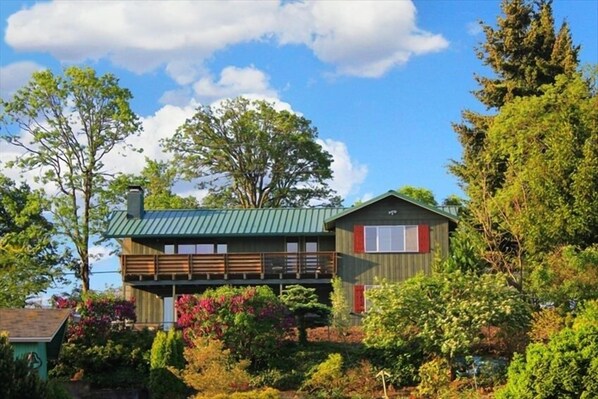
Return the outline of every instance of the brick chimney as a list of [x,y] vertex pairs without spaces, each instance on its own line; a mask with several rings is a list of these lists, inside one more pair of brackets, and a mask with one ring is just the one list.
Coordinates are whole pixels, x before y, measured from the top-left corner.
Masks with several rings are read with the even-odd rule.
[[127,203],[127,219],[142,219],[144,214],[144,192],[142,186],[128,186]]

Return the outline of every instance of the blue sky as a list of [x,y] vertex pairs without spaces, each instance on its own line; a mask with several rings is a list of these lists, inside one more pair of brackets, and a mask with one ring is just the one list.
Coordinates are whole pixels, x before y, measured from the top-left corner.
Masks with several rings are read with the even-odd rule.
[[[100,73],[114,73],[133,94],[132,108],[143,119],[144,133],[132,143],[144,147],[144,155],[167,160],[157,145],[159,138],[170,136],[198,104],[212,104],[222,99],[242,95],[267,99],[309,118],[318,129],[322,144],[334,157],[332,186],[344,197],[346,206],[407,184],[431,189],[439,201],[451,194],[461,194],[456,179],[447,172],[447,163],[460,157],[460,147],[450,124],[459,121],[462,109],[483,110],[470,93],[475,88],[474,73],[489,74],[475,55],[474,47],[485,39],[476,22],[480,20],[493,24],[500,13],[500,1],[325,1],[311,2],[241,1],[237,2],[199,1],[65,1],[43,2],[1,0],[0,9],[4,37],[0,46],[0,96],[4,98],[27,81],[33,71],[47,67],[57,72],[66,64],[90,65]],[[565,18],[570,24],[574,42],[581,45],[581,63],[598,63],[598,0],[555,0],[553,6],[557,27]],[[124,161],[114,158],[115,171],[135,172],[141,170],[143,156],[131,154]],[[107,282],[118,284],[118,274],[93,275],[91,287],[102,288]],[[118,266],[114,257],[95,264],[95,271],[115,270]],[[15,156],[14,149],[1,142],[0,160]],[[203,195],[189,184],[177,186],[180,193]],[[16,179],[18,174],[1,166],[2,172]]]

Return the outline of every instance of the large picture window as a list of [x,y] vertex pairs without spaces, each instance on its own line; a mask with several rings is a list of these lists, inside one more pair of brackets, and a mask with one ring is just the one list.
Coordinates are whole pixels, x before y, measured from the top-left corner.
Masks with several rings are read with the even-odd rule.
[[364,226],[364,248],[365,252],[382,252],[386,253],[403,252],[419,252],[419,241],[418,236],[419,230],[417,225],[390,225],[388,226]]

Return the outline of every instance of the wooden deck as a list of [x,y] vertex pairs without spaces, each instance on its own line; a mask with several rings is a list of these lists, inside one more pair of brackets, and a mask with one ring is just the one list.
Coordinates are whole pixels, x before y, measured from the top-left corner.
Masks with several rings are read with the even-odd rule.
[[170,279],[175,280],[186,279],[191,280],[240,278],[279,279],[290,276],[297,278],[330,278],[337,273],[337,257],[335,252],[283,253],[273,253],[244,253],[172,255],[121,255],[121,268],[124,281],[141,281],[149,279]]

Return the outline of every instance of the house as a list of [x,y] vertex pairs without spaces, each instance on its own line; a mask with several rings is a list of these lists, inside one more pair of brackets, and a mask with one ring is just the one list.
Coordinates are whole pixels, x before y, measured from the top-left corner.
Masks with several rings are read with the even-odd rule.
[[136,298],[138,322],[152,324],[174,322],[173,299],[182,294],[203,292],[206,288],[222,285],[270,285],[276,292],[291,283],[315,288],[322,301],[328,301],[332,279],[335,275],[342,278],[347,299],[356,315],[368,310],[364,294],[380,277],[392,281],[402,281],[421,272],[429,273],[434,256],[447,256],[450,231],[456,227],[457,217],[448,210],[425,205],[392,190],[352,208],[245,209],[144,210],[142,187],[129,187],[127,209],[113,213],[105,236],[122,240],[121,267],[125,296]]
[[26,357],[29,362],[31,368],[36,369],[39,375],[43,380],[47,380],[48,360],[57,359],[66,331],[70,310],[66,309],[14,309],[0,308],[0,332],[8,331],[8,340],[13,348],[15,358]]

